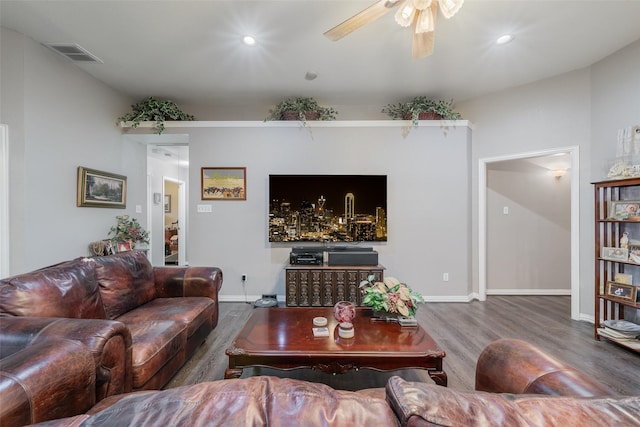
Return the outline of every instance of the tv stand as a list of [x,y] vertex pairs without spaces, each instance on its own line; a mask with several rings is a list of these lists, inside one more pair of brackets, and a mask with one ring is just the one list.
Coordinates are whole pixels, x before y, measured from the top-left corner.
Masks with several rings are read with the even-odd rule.
[[285,269],[285,281],[286,307],[311,307],[332,306],[341,301],[349,301],[359,306],[362,305],[359,285],[361,281],[366,280],[369,275],[373,274],[376,281],[382,281],[384,268],[382,265],[370,266],[329,266],[325,264],[321,265],[288,265]]

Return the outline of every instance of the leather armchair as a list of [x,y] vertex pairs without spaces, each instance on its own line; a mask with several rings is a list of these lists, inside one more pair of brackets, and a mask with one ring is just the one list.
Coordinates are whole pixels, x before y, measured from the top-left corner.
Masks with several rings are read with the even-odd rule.
[[[3,341],[0,347],[2,359],[0,359],[0,392],[2,399],[0,406],[0,425],[4,427],[22,426],[28,424],[65,417],[85,412],[95,404],[95,368],[93,356],[88,348],[79,342],[73,340],[42,337],[33,340],[17,339],[13,341]],[[4,329],[6,318],[1,323]]]

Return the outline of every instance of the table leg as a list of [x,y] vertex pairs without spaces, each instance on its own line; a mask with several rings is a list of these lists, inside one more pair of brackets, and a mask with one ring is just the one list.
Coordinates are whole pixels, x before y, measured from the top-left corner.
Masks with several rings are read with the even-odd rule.
[[233,369],[229,368],[225,370],[224,379],[227,379],[240,378],[242,374],[243,370],[244,369]]
[[430,377],[437,385],[441,385],[442,386],[447,387],[447,376],[445,372],[443,371],[435,371],[429,370],[428,373]]

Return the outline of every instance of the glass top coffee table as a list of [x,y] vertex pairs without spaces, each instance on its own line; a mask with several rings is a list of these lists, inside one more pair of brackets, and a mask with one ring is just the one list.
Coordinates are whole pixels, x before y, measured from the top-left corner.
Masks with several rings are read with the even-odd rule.
[[[390,371],[402,369],[425,369],[435,383],[443,386],[447,386],[447,376],[443,369],[443,360],[445,353],[421,326],[403,327],[396,322],[374,321],[372,309],[359,307],[353,323],[355,334],[353,338],[343,339],[338,334],[338,324],[333,315],[333,307],[307,308],[256,308],[226,351],[230,363],[225,372],[225,378],[239,378],[246,367],[266,367],[282,370],[313,369],[332,374],[343,373],[351,370],[368,369],[380,371]],[[326,317],[328,322],[329,337],[315,337],[312,330],[314,317]]]

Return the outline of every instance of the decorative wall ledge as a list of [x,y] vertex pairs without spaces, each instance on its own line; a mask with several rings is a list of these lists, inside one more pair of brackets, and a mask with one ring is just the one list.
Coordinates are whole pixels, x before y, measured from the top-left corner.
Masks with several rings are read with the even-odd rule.
[[[174,128],[178,128],[182,129],[187,128],[296,128],[300,127],[317,128],[344,128],[373,127],[412,127],[411,120],[360,120],[356,121],[346,120],[343,121],[337,120],[335,121],[309,121],[304,124],[299,121],[190,121],[166,121],[164,124],[166,129]],[[473,124],[467,120],[444,120],[440,121],[420,121],[417,127],[442,127],[446,128],[455,127],[467,127],[473,129]],[[152,129],[155,124],[153,121],[145,121],[140,123],[137,129]],[[121,122],[120,127],[127,131],[133,129],[130,122]]]

